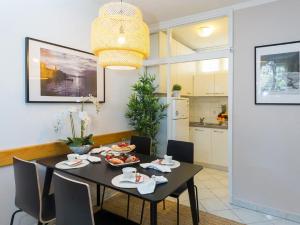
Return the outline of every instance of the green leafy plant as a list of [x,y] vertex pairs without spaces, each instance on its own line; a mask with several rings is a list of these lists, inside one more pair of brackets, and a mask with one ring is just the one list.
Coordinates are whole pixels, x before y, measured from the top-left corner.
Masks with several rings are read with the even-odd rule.
[[129,118],[129,123],[136,131],[139,135],[148,137],[152,139],[152,154],[156,154],[157,150],[157,146],[158,142],[156,137],[160,126],[160,122],[166,115],[165,111],[169,105],[160,103],[160,99],[155,94],[157,86],[154,86],[155,76],[148,74],[145,72],[133,86],[133,92],[130,98],[128,105],[128,110],[125,117]]
[[182,88],[181,85],[177,84],[174,84],[172,90],[173,91],[181,91]]

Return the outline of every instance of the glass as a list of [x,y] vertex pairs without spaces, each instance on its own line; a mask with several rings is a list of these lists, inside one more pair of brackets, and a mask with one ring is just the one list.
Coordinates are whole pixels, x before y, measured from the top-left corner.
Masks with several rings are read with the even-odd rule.
[[224,48],[228,46],[228,17],[220,17],[214,19],[203,21],[196,23],[176,27],[172,29],[171,50],[171,55],[174,56],[191,54],[197,52],[205,51],[210,50],[220,49]]

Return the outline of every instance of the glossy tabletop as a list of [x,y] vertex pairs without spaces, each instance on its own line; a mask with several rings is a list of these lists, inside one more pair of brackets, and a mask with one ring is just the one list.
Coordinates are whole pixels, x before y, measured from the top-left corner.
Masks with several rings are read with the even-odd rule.
[[[144,169],[137,164],[132,166],[137,168],[138,172],[149,176],[156,175],[158,176],[163,175],[168,179],[168,183],[157,185],[154,193],[145,195],[140,195],[136,189],[130,189],[120,188],[112,185],[111,180],[116,176],[122,173],[122,167],[114,167],[108,164],[102,157],[102,163],[91,163],[87,166],[82,168],[66,170],[63,170],[55,168],[56,163],[60,162],[67,159],[66,155],[62,155],[64,156],[60,156],[42,159],[36,162],[48,168],[78,177],[113,189],[118,191],[132,195],[151,202],[157,202],[161,201],[167,197],[182,185],[186,183],[194,177],[198,172],[202,170],[202,166],[188,163],[181,162],[180,168],[172,169],[172,173],[164,173],[151,169]],[[150,162],[156,159],[156,158],[145,155],[140,154],[136,154],[140,159],[142,163]]]

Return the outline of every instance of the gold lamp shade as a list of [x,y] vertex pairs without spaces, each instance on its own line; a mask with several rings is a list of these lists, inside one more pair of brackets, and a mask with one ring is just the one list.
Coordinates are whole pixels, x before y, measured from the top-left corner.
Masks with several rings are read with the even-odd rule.
[[149,38],[149,31],[148,26],[144,23],[141,12],[138,8],[130,4],[121,2],[113,2],[106,4],[100,8],[98,17],[92,22],[91,42],[92,50],[95,55],[99,57],[99,62],[103,68],[120,69],[136,69],[141,67],[144,59],[149,58],[149,47],[150,43]]

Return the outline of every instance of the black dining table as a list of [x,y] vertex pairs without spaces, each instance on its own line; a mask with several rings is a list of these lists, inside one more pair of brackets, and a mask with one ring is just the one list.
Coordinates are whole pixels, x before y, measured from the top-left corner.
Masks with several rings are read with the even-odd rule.
[[[43,195],[49,195],[53,172],[56,171],[62,172],[103,186],[110,188],[117,191],[131,195],[150,202],[150,225],[157,225],[157,204],[168,197],[178,188],[185,184],[187,185],[193,222],[193,225],[198,224],[197,218],[198,213],[196,208],[196,204],[194,184],[194,176],[204,168],[199,165],[181,162],[179,167],[174,169],[169,173],[163,173],[153,169],[144,169],[137,164],[133,165],[132,166],[137,168],[138,172],[150,176],[154,175],[159,176],[163,175],[168,179],[168,183],[157,185],[154,193],[142,195],[135,189],[127,189],[114,186],[111,182],[114,177],[122,173],[122,168],[112,166],[105,161],[103,157],[101,163],[91,163],[85,167],[65,170],[56,168],[55,165],[59,162],[63,161],[67,159],[67,155],[58,156],[37,160],[38,163],[46,167],[46,178],[45,176]],[[141,163],[151,162],[156,159],[155,157],[139,154],[135,155],[140,158]]]

